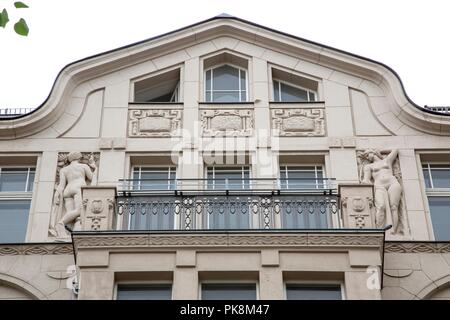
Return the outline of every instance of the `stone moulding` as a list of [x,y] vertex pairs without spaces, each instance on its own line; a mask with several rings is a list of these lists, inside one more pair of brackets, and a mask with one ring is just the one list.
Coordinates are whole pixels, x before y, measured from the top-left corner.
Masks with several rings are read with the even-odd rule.
[[450,253],[450,243],[428,242],[396,242],[386,242],[385,247],[385,252],[388,253]]
[[109,234],[107,235],[91,234],[87,233],[79,234],[74,233],[73,237],[76,250],[88,248],[115,248],[119,249],[130,248],[147,248],[149,249],[161,247],[223,247],[285,247],[294,249],[303,248],[317,248],[317,247],[342,249],[348,247],[368,247],[381,248],[383,244],[383,233],[345,234],[292,234],[288,233],[272,234],[268,233],[252,234],[185,234],[139,234],[125,235],[121,234],[113,235]]
[[73,248],[71,243],[61,243],[59,244],[10,244],[0,245],[0,256],[21,255],[62,255],[73,254]]
[[217,136],[250,136],[253,134],[254,122],[254,112],[250,109],[235,108],[231,109],[218,109],[202,109],[200,112],[200,120],[202,128],[202,132],[203,136],[208,136],[212,137]]
[[277,108],[275,109],[271,109],[271,128],[275,135],[290,137],[302,137],[325,136],[325,127],[324,108]]
[[172,137],[180,134],[182,123],[182,109],[147,109],[133,109],[129,110],[128,137]]

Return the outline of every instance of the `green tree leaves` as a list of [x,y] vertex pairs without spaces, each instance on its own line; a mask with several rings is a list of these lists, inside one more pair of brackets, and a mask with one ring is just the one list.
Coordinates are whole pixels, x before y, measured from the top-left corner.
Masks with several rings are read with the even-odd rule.
[[19,9],[20,8],[29,8],[25,3],[18,1],[19,2],[15,2],[14,5],[15,7]]
[[9,21],[8,13],[7,13],[6,9],[2,9],[4,10],[0,13],[0,27],[6,28],[5,27],[6,25]]
[[27,36],[29,32],[29,29],[27,25],[25,20],[22,18],[14,25],[14,29],[16,33],[23,36]]
[[[29,30],[28,26],[26,22],[23,18],[19,18],[21,19],[15,23],[14,26],[14,31],[18,34],[22,36],[27,36],[29,32]],[[9,19],[8,13],[6,9],[3,9],[1,13],[0,14],[0,27],[5,28],[7,24],[10,20]],[[14,4],[15,8],[19,9],[28,8],[29,8],[26,4],[20,1],[15,1]]]

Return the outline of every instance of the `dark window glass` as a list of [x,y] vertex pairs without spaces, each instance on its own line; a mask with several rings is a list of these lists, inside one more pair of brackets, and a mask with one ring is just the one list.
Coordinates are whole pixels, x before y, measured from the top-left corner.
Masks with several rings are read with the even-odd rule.
[[28,223],[29,212],[30,206],[30,200],[2,200],[0,203],[0,243],[21,243],[25,241],[26,232]]
[[444,197],[433,197],[429,196],[428,198],[432,222],[435,238],[435,240],[440,241],[450,241],[450,196]]
[[202,284],[202,300],[256,300],[256,284]]
[[117,300],[171,300],[172,290],[172,285],[168,284],[159,284],[137,285],[133,285],[118,285]]
[[[2,168],[0,174],[0,192],[19,192],[32,191],[28,189],[27,183],[28,168]],[[32,179],[34,182],[34,172]]]
[[286,284],[287,300],[342,300],[341,287],[338,285],[310,285],[290,284]]

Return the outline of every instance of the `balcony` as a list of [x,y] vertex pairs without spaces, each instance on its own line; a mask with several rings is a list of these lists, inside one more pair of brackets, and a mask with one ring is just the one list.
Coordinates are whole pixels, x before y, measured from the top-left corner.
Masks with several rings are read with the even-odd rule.
[[218,230],[283,229],[336,229],[342,227],[339,199],[333,179],[294,179],[149,179],[135,180],[127,179],[123,180],[116,199],[116,225],[118,230]]

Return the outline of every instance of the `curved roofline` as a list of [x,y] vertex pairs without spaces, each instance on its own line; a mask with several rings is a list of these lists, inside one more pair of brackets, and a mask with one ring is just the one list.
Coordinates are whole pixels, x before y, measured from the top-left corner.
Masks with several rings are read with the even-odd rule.
[[235,20],[259,28],[304,42],[321,47],[360,59],[380,65],[388,70],[398,79],[404,95],[410,104],[419,110],[426,113],[442,116],[450,116],[450,114],[442,113],[427,109],[416,104],[407,94],[403,83],[400,77],[396,71],[384,63],[337,48],[326,45],[271,28],[234,16],[224,13],[213,17],[181,28],[136,42],[123,46],[83,58],[72,62],[66,65],[60,70],[55,79],[47,98],[37,107],[28,113],[10,117],[0,117],[0,121],[5,120],[11,120],[23,118],[37,111],[46,104],[55,88],[56,82],[64,71],[70,67],[78,63],[112,53],[151,41],[183,31],[211,21],[223,19],[230,20]]

